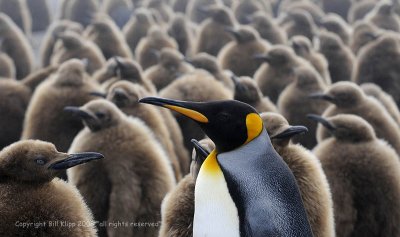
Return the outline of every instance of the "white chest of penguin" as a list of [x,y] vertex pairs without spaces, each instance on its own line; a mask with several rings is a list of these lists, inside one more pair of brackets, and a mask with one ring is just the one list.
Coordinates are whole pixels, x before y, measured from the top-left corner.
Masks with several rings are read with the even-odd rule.
[[193,237],[219,237],[223,236],[236,237],[240,237],[239,219],[237,207],[231,197],[223,174],[217,163],[216,153],[214,150],[203,164],[201,168],[196,182],[195,191],[195,210],[193,226]]

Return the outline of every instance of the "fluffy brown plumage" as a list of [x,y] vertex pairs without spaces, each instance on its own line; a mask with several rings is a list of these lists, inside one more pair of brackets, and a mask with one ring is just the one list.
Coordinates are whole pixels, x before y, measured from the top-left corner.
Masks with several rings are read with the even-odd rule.
[[328,66],[328,62],[324,56],[320,53],[315,50],[314,49],[310,40],[307,38],[303,36],[295,36],[291,38],[290,43],[296,54],[301,57],[309,61],[319,73],[323,78],[326,85],[330,85],[331,84],[331,80],[329,71]]
[[[70,152],[79,152],[93,150],[101,153],[108,158],[101,161],[83,166],[73,168],[68,171],[68,176],[71,183],[76,185],[91,209],[96,221],[139,223],[156,223],[161,220],[160,211],[161,203],[164,197],[175,185],[174,175],[168,159],[160,144],[156,141],[151,131],[141,120],[124,115],[114,104],[105,100],[94,100],[79,108],[80,114],[85,113],[89,116],[82,117],[86,128],[78,134],[70,148]],[[158,230],[157,225],[147,228],[131,226],[119,228],[109,226],[99,228],[99,236],[157,236]]]
[[1,0],[0,3],[0,12],[1,12],[9,16],[13,21],[19,28],[22,31],[27,35],[29,36],[31,34],[32,28],[32,20],[30,12],[27,4],[28,0],[11,0],[13,1],[5,0]]
[[361,85],[360,86],[362,90],[363,90],[366,95],[371,96],[375,98],[382,104],[397,123],[400,124],[400,113],[398,108],[392,96],[387,93],[384,91],[377,85],[373,83],[365,83]]
[[328,67],[330,74],[331,79],[333,83],[340,81],[350,81],[352,76],[353,68],[354,63],[355,65],[355,58],[352,52],[349,47],[344,44],[340,37],[333,33],[325,31],[321,31],[319,35],[319,52],[323,54],[328,61]]
[[135,51],[136,58],[137,60],[144,70],[158,63],[158,53],[164,48],[171,48],[178,49],[178,46],[175,40],[167,35],[161,28],[157,27],[152,27],[149,31],[146,37],[141,39]]
[[93,98],[90,94],[90,92],[98,90],[98,86],[90,78],[86,73],[82,62],[76,59],[72,59],[61,65],[57,73],[37,87],[33,95],[26,114],[22,139],[38,139],[51,142],[56,146],[58,150],[65,152],[69,147],[76,134],[81,130],[83,126],[79,120],[63,112],[64,106],[79,106],[84,104]]
[[51,65],[57,65],[74,58],[87,60],[86,70],[89,74],[93,74],[97,70],[101,68],[104,63],[105,65],[105,59],[101,51],[97,45],[90,41],[84,38],[77,33],[72,31],[66,31],[68,32],[58,34],[57,38],[62,42],[61,48],[58,48],[56,52],[54,52],[51,58]]
[[199,27],[197,39],[197,44],[195,49],[195,53],[199,53],[203,52],[215,56],[217,56],[221,49],[227,44],[234,39],[232,35],[224,29],[228,27],[235,27],[236,22],[232,13],[230,9],[224,6],[216,5],[212,5],[210,6],[201,8],[204,13],[205,14],[209,15],[209,18],[202,22],[202,23]]
[[[328,90],[323,93],[327,96],[323,97],[332,103],[323,114],[324,117],[330,117],[339,114],[354,114],[361,117],[371,124],[375,131],[377,137],[386,140],[400,155],[400,128],[396,122],[379,102],[375,99],[366,95],[356,84],[349,82],[340,82],[332,85]],[[319,141],[326,139],[329,135],[328,131],[319,125],[317,137]]]
[[[92,226],[93,222],[93,218],[91,212],[85,203],[82,197],[74,186],[55,177],[59,171],[49,168],[53,164],[62,159],[66,159],[68,154],[58,152],[53,144],[40,141],[29,140],[19,142],[11,145],[0,152],[0,176],[2,181],[0,183],[0,205],[2,208],[2,214],[0,218],[0,235],[5,236],[56,236],[65,237],[69,236],[74,237],[93,237],[97,236],[95,228]],[[69,224],[64,226],[58,225],[56,226],[54,222],[62,220]],[[20,225],[24,223],[32,223],[29,227],[24,228]],[[53,225],[49,226],[51,220]]]
[[106,59],[116,56],[128,58],[132,58],[129,46],[128,46],[122,33],[114,21],[104,16],[99,16],[86,28],[85,32],[86,38],[92,41],[99,47],[103,54]]
[[67,31],[73,31],[79,34],[83,33],[83,27],[78,23],[66,20],[59,20],[61,21],[56,21],[51,24],[46,32],[46,33],[43,38],[41,43],[40,50],[41,61],[42,67],[47,67],[50,63],[51,57],[54,51],[55,46],[58,39],[57,40],[57,35],[62,32]]
[[266,112],[278,112],[278,110],[275,105],[275,104],[271,102],[269,98],[264,96],[263,95],[255,81],[255,80],[249,77],[237,77],[233,76],[232,79],[235,85],[234,94],[234,99],[248,104],[254,107],[259,113]]
[[0,149],[11,144],[12,143],[17,141],[20,139],[26,110],[31,96],[31,92],[30,88],[26,86],[22,83],[12,79],[0,79],[0,113],[2,114],[0,122],[0,133],[3,134],[0,139]]
[[398,225],[400,218],[399,206],[400,190],[399,182],[400,178],[400,168],[397,154],[387,143],[377,138],[371,126],[364,120],[358,116],[342,114],[327,119],[328,123],[334,126],[332,130],[333,137],[319,143],[313,152],[320,160],[324,171],[327,177],[332,193],[337,236],[347,237],[369,236],[373,237],[388,236],[400,236]]
[[177,156],[174,149],[173,139],[167,127],[167,125],[163,120],[162,114],[157,108],[144,105],[138,102],[140,99],[150,95],[145,88],[138,84],[136,84],[126,81],[119,81],[111,86],[107,95],[107,99],[112,102],[123,112],[128,116],[136,117],[141,119],[152,131],[161,145],[162,145],[166,152],[174,170],[176,180],[178,180],[182,177],[181,166],[185,167],[186,171],[188,166],[188,159],[180,160]]
[[193,70],[192,66],[184,61],[184,57],[177,50],[170,48],[165,48],[161,50],[158,64],[148,68],[144,73],[144,77],[148,80],[152,82],[158,91],[164,88],[176,79],[181,76]]
[[259,61],[264,63],[256,72],[254,75],[254,78],[260,88],[262,93],[270,98],[272,102],[276,103],[278,99],[280,94],[287,85],[294,81],[294,69],[299,66],[308,66],[312,67],[305,59],[298,57],[290,47],[281,45],[274,45],[266,54],[257,56]]
[[290,135],[283,138],[273,138],[276,136],[283,133],[289,129],[293,128],[284,117],[276,113],[262,113],[261,116],[268,133],[272,138],[272,143],[274,148],[283,159],[293,173],[300,191],[301,195],[307,215],[314,237],[335,237],[335,230],[332,198],[329,186],[328,181],[322,169],[321,164],[317,157],[308,150],[299,145],[292,144],[290,140],[297,134]]
[[399,36],[392,34],[386,34],[362,48],[357,58],[357,63],[355,66],[352,80],[359,84],[369,82],[377,84],[386,92],[392,95],[398,106],[400,105],[400,95],[398,92],[400,88],[400,81],[397,80],[400,74],[400,69],[398,66],[400,62],[400,57]]
[[4,53],[0,53],[0,77],[5,78],[16,78],[16,71],[14,62],[8,55]]
[[220,51],[218,55],[218,59],[219,63],[223,69],[231,70],[235,75],[240,76],[253,76],[257,69],[258,69],[262,62],[253,57],[255,56],[253,55],[265,53],[269,50],[269,43],[266,41],[260,38],[258,32],[249,26],[242,26],[236,29],[229,29],[229,30],[235,38],[235,40],[225,45]]
[[6,53],[14,62],[16,69],[16,78],[21,79],[26,76],[33,71],[34,67],[34,57],[32,48],[28,41],[26,37],[13,21],[8,16],[3,13],[0,13],[0,36],[2,40],[0,47],[2,52]]
[[26,1],[29,8],[30,13],[32,20],[32,32],[38,32],[47,30],[47,27],[50,25],[51,21],[51,17],[49,5],[47,1],[45,0],[29,0],[27,1]]
[[302,136],[297,136],[292,139],[295,143],[299,143],[311,150],[317,143],[316,135],[317,124],[307,119],[307,114],[322,114],[329,105],[327,102],[318,100],[312,100],[309,96],[315,93],[320,93],[326,90],[326,86],[318,73],[312,67],[298,67],[295,71],[295,80],[284,89],[281,94],[277,103],[280,113],[288,120],[290,124],[303,125],[309,129],[308,133]]
[[124,27],[123,30],[124,35],[129,47],[130,47],[132,54],[135,54],[135,51],[141,39],[145,37],[150,29],[155,23],[154,19],[151,14],[148,10],[143,8],[140,8],[135,10],[135,14],[130,19]]

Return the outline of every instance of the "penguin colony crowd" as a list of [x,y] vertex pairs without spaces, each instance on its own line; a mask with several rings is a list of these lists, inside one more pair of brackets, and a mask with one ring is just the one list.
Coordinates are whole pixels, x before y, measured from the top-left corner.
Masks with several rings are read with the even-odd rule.
[[58,0],[58,11],[53,11],[50,0],[0,0],[0,236],[99,237],[267,237],[400,237],[400,1],[396,0]]

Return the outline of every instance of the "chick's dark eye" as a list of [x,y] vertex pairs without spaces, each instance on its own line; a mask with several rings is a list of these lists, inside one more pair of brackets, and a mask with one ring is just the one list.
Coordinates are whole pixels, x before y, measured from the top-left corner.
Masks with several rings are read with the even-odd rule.
[[38,165],[45,165],[47,162],[48,161],[44,158],[37,158],[36,160],[35,158],[35,163]]
[[219,115],[218,113],[217,119],[222,122],[225,122],[229,120],[230,116],[228,114],[224,113],[220,113]]
[[100,112],[96,112],[98,113],[95,113],[96,117],[100,119],[103,119],[105,116],[105,114]]

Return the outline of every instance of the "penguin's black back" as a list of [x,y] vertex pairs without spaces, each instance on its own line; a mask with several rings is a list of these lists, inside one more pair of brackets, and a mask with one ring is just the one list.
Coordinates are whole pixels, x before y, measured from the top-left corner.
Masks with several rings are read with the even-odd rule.
[[225,177],[230,194],[238,209],[240,224],[240,232],[242,237],[246,237],[250,236],[255,237],[275,236],[296,237],[311,237],[312,233],[297,185],[294,177],[290,170],[279,155],[274,150],[267,134],[264,129],[261,135],[249,143],[233,151],[219,154],[217,158]]

